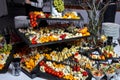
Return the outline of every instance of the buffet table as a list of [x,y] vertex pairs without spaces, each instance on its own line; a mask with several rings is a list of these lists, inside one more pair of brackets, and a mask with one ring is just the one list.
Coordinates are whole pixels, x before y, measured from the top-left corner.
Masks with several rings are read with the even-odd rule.
[[[12,66],[11,64],[9,67],[9,68],[8,72],[4,74],[0,74],[0,79],[9,80],[47,80],[42,78],[37,77],[33,79],[30,78],[25,74],[21,71],[19,76],[13,76],[11,71],[12,69],[11,70]],[[120,45],[118,44],[114,49],[116,53],[120,56]],[[93,77],[92,80],[95,80]],[[116,79],[119,80],[120,80],[120,79]],[[119,78],[120,78],[120,77],[119,76]],[[111,78],[111,80],[112,80],[112,79]]]

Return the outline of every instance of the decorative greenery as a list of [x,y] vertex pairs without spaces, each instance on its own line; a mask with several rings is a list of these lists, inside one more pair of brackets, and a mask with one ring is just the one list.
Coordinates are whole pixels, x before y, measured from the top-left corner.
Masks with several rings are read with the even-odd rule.
[[102,0],[85,0],[84,3],[84,4],[88,6],[80,6],[84,9],[85,9],[88,15],[89,21],[88,26],[90,32],[92,32],[90,33],[94,35],[94,40],[93,38],[94,42],[93,40],[94,44],[96,44],[97,36],[99,36],[101,29],[101,27],[103,19],[104,13],[108,6],[110,2],[111,1],[107,1],[106,4],[104,4],[100,1]]
[[12,45],[10,44],[6,44],[6,42],[0,50],[0,53],[10,52],[12,49]]

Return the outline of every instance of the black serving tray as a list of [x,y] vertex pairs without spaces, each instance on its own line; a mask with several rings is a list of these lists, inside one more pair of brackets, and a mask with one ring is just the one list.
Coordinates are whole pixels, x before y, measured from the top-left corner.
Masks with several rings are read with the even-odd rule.
[[40,20],[61,20],[65,21],[63,20],[72,21],[83,21],[84,20],[80,13],[77,13],[80,18],[81,19],[71,19],[59,18],[41,18],[37,19],[38,23]]
[[86,38],[91,36],[84,36],[76,37],[68,39],[61,40],[49,42],[44,43],[32,44],[29,40],[24,34],[19,32],[17,28],[17,33],[24,41],[28,46],[29,44],[29,47],[33,47],[42,46],[54,44],[59,43],[71,41],[73,41],[80,38]]
[[[50,74],[46,73],[40,71],[39,66],[39,64],[37,65],[36,66],[31,72],[26,71],[25,69],[21,68],[21,71],[26,74],[26,75],[32,79],[36,78],[37,77],[49,80],[53,79],[51,80],[66,80],[62,78],[59,78]],[[91,80],[92,76],[90,74],[86,80]],[[44,58],[44,60],[45,60],[45,59]]]
[[5,73],[8,71],[9,66],[13,59],[14,50],[12,48],[11,52],[8,57],[6,61],[6,63],[2,70],[0,70],[0,74]]
[[45,78],[43,79],[48,79],[51,80],[49,79],[56,80],[63,80],[61,79],[60,79],[57,77],[51,75],[47,73],[41,72],[39,69],[39,65],[38,65],[30,72],[29,72],[23,68],[21,68],[21,71],[25,74],[32,79],[37,78],[35,77]]
[[32,72],[29,72],[23,68],[21,68],[21,71],[25,74],[32,79],[38,76],[36,74],[37,72],[37,70],[33,70]]
[[95,53],[92,53],[96,51],[99,53],[94,55],[101,55],[102,53],[100,49],[98,48],[94,48],[96,49],[92,49],[87,52],[86,51],[86,55],[87,55],[89,59],[96,61],[107,61],[108,60],[105,56],[105,60],[99,59],[93,59],[90,55]]
[[[67,79],[59,78],[57,77],[47,73],[41,72],[39,69],[39,65],[37,65],[36,68],[36,70],[38,70],[36,74],[38,78],[39,77],[44,79],[51,80],[51,79],[54,80],[65,80]],[[86,80],[91,80],[92,76],[90,74]],[[66,65],[66,64],[65,63],[65,65]]]
[[109,60],[110,59],[115,60],[120,59],[120,57],[113,57],[109,58],[105,58]]

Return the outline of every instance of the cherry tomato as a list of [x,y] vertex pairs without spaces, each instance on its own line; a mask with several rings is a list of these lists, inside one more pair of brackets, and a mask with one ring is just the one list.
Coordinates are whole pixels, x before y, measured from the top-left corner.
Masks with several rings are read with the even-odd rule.
[[37,18],[41,18],[41,15],[37,15]]
[[78,56],[80,54],[77,52],[76,51],[75,56]]
[[31,23],[35,20],[32,19],[30,19],[30,23]]
[[37,18],[37,15],[35,14],[32,16],[35,18]]
[[59,76],[60,73],[58,72],[57,71],[56,76]]
[[37,19],[38,18],[34,17],[33,20],[36,21]]
[[46,62],[42,61],[38,64],[41,66],[45,64],[45,63]]
[[79,62],[79,60],[77,59],[75,59],[75,62]]
[[80,71],[80,67],[78,67],[77,66],[76,71]]
[[85,71],[81,73],[84,75],[82,76],[87,76],[89,74]]
[[59,76],[57,77],[61,78],[64,76],[59,74]]
[[28,16],[30,17],[31,20],[33,17],[33,15]]

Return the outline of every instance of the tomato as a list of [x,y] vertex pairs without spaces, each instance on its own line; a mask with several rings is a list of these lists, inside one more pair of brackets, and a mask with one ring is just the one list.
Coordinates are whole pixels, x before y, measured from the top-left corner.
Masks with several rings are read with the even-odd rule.
[[46,18],[49,18],[50,14],[46,14],[48,13],[45,14]]
[[35,41],[30,42],[33,44],[37,44],[37,42]]
[[33,25],[34,23],[34,21],[29,22]]
[[46,67],[45,66],[45,70],[47,73],[49,69]]
[[34,13],[33,12],[29,12],[29,15],[33,15]]
[[57,72],[55,70],[54,76],[57,76]]
[[35,14],[34,13],[33,18],[37,18],[37,15]]
[[48,65],[46,64],[43,65],[48,68]]
[[63,75],[63,72],[61,71],[58,72],[60,73],[58,74]]
[[37,19],[38,18],[34,17],[33,20],[36,21]]
[[37,18],[41,18],[41,15],[37,15]]
[[110,59],[112,56],[112,54],[109,54]]
[[55,72],[54,70],[50,73],[55,76]]
[[33,17],[33,15],[28,16],[30,17],[31,20]]
[[59,74],[59,76],[57,77],[61,78],[64,76]]
[[67,34],[64,34],[60,35],[61,40],[62,39],[65,39],[66,35]]
[[42,66],[46,63],[43,61],[42,61],[38,64],[41,66]]
[[36,25],[38,25],[38,23],[36,22],[33,23]]
[[49,75],[51,73],[49,67],[48,70]]
[[75,59],[75,62],[79,62],[79,60],[77,59]]
[[54,71],[52,71],[51,74],[54,75]]
[[78,56],[80,54],[77,52],[76,51],[75,56]]
[[38,25],[34,24],[33,25],[32,27],[36,27]]
[[61,78],[62,78],[64,74],[62,74],[64,73],[60,71],[58,77]]
[[74,66],[73,69],[73,71],[76,71],[76,66]]
[[80,71],[80,67],[78,67],[77,66],[76,71]]
[[36,36],[32,38],[31,43],[33,44],[37,44],[36,38],[38,37]]
[[87,76],[89,74],[85,71],[81,73],[84,75],[82,76]]
[[35,20],[32,19],[30,19],[30,23],[31,23]]
[[59,72],[58,73],[57,71],[56,76],[59,76]]

